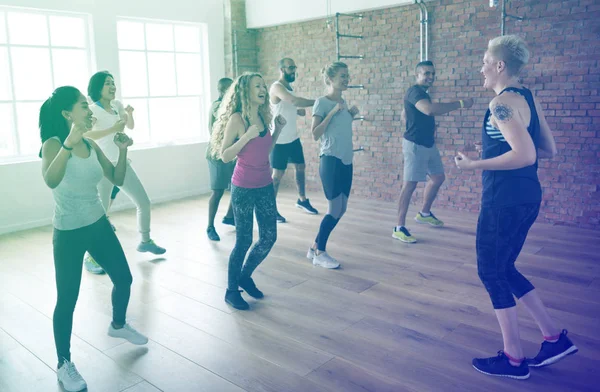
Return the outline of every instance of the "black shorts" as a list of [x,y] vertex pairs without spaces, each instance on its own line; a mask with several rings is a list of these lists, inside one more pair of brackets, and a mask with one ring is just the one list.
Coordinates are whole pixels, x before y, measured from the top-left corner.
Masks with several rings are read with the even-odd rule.
[[221,160],[207,159],[208,163],[210,178],[211,190],[225,190],[229,188],[231,179],[235,166],[235,161],[225,163]]
[[351,189],[353,176],[353,164],[345,165],[339,158],[324,155],[320,157],[320,166],[319,171],[324,192],[327,200],[333,200],[341,194],[343,194],[347,197],[349,197]]
[[299,138],[294,141],[290,143],[284,144],[276,144],[271,154],[270,158],[271,164],[273,169],[282,170],[286,170],[288,162],[295,164],[304,164],[305,162],[302,145]]

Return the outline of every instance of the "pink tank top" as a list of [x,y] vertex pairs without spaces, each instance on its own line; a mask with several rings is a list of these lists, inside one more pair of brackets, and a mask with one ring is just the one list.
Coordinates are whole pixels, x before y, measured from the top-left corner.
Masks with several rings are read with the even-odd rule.
[[231,181],[233,185],[244,188],[262,188],[272,183],[271,171],[271,167],[269,159],[269,154],[272,144],[272,137],[269,130],[265,129],[263,136],[259,136],[253,139],[245,145],[243,149],[237,154],[237,161]]

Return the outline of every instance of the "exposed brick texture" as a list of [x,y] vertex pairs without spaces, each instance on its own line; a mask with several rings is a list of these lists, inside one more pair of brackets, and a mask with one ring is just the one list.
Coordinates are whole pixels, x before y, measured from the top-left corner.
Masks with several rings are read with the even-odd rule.
[[[600,229],[600,94],[600,4],[593,0],[573,0],[557,2],[513,0],[508,13],[527,17],[525,21],[506,20],[507,33],[521,34],[531,46],[532,58],[523,75],[523,83],[534,91],[541,102],[558,144],[559,154],[553,161],[541,161],[539,173],[544,189],[544,200],[540,218],[548,222]],[[359,197],[397,200],[402,184],[403,95],[413,81],[413,69],[419,58],[419,12],[416,4],[364,13],[363,21],[342,19],[341,31],[365,36],[364,41],[343,40],[342,54],[365,54],[365,60],[347,60],[354,84],[365,84],[366,90],[349,90],[345,95],[349,102],[358,106],[367,121],[355,122],[354,133],[355,146],[363,145],[366,150],[355,157],[353,194]],[[436,65],[438,78],[430,93],[434,100],[453,100],[460,96],[472,96],[476,102],[473,108],[438,117],[437,143],[443,155],[447,178],[434,206],[461,210],[478,211],[481,186],[480,173],[457,170],[453,162],[454,154],[480,139],[481,120],[493,93],[484,90],[479,72],[488,40],[500,34],[500,10],[488,8],[488,1],[439,0],[427,2],[430,18],[430,58]],[[297,93],[307,98],[323,95],[324,90],[319,71],[326,63],[336,60],[334,31],[328,29],[325,20],[260,29],[257,33],[258,64],[268,84],[277,78],[276,61],[285,55],[294,58],[299,68],[299,76],[295,86]],[[306,155],[309,197],[321,188],[318,173],[318,144],[311,139],[309,129],[310,119],[298,120]],[[423,188],[420,184],[412,201],[421,204]]]

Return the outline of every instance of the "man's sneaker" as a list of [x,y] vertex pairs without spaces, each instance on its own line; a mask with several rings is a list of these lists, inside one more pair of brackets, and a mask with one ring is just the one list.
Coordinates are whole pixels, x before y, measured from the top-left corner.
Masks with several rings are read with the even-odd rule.
[[408,230],[404,227],[399,228],[395,227],[393,232],[392,237],[403,242],[408,243],[415,243],[417,242],[416,238],[412,236]]
[[285,223],[286,221],[286,219],[277,212],[276,219],[277,222],[280,223]]
[[91,273],[96,274],[104,274],[105,272],[101,266],[96,262],[92,256],[87,253],[86,252],[86,256],[84,258],[84,265],[85,269]]
[[121,328],[117,329],[113,327],[112,322],[108,330],[108,335],[115,338],[120,338],[125,339],[131,343],[135,345],[143,345],[148,342],[148,338],[136,330],[128,324],[126,324]]
[[544,341],[539,352],[535,358],[528,358],[527,361],[529,367],[543,367],[555,363],[569,355],[575,354],[578,350],[578,349],[567,336],[567,330],[563,330],[560,335],[558,340],[555,342]]
[[308,260],[313,260],[315,256],[315,250],[313,248],[309,248],[309,249],[306,256]]
[[215,241],[220,241],[220,238],[217,232],[216,231],[214,226],[211,226],[207,228],[207,235],[210,240]]
[[317,255],[316,252],[313,261],[313,265],[316,266],[320,266],[324,268],[331,269],[335,269],[339,267],[340,263],[332,257],[326,252],[325,251]]
[[306,212],[310,214],[318,214],[318,210],[315,209],[310,203],[308,197],[305,201],[301,201],[299,198],[296,203],[296,207],[302,209]]
[[146,242],[140,242],[140,243],[137,247],[137,251],[142,252],[150,252],[158,255],[166,253],[166,249],[159,246],[155,244],[154,240],[150,240]]
[[64,389],[69,392],[76,392],[81,391],[87,388],[87,385],[85,381],[79,373],[75,366],[73,362],[68,361],[65,359],[61,367],[57,371],[57,378],[59,383],[61,383]]
[[249,306],[247,302],[242,298],[241,294],[241,290],[227,290],[226,293],[225,298],[225,302],[227,303],[236,309],[241,310],[245,310],[249,309]]
[[433,213],[432,212],[427,216],[423,216],[421,212],[418,212],[418,213],[414,219],[418,223],[424,224],[428,224],[435,227],[440,227],[444,225],[444,222],[435,217]]
[[235,218],[233,217],[224,217],[222,221],[223,224],[228,225],[235,226]]
[[251,277],[243,279],[240,279],[239,283],[239,287],[240,287],[247,292],[247,294],[254,298],[259,299],[263,298],[264,294],[257,288],[252,278]]
[[529,378],[530,374],[528,366],[525,360],[518,366],[514,366],[510,364],[509,359],[504,353],[503,351],[499,351],[498,356],[489,358],[477,358],[473,359],[472,364],[475,369],[481,373],[488,375],[523,380]]

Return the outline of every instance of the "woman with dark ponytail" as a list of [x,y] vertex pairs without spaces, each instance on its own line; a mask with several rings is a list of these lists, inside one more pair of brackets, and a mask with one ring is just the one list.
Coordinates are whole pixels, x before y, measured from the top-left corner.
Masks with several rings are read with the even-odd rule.
[[79,391],[88,387],[70,358],[70,339],[72,330],[73,316],[81,281],[83,256],[87,250],[107,272],[114,285],[112,293],[113,319],[108,329],[108,336],[126,339],[134,344],[146,344],[148,339],[127,324],[125,318],[130,295],[132,277],[122,248],[107,219],[97,191],[97,185],[103,176],[116,185],[122,185],[125,177],[127,149],[133,142],[126,136],[114,139],[120,153],[116,166],[111,163],[94,142],[85,138],[85,133],[92,128],[92,114],[85,97],[74,86],[59,87],[41,107],[39,121],[41,141],[42,172],[45,183],[51,188],[56,205],[54,215],[53,249],[57,292],[57,302],[53,316],[54,337],[58,358],[57,378],[66,391]]

